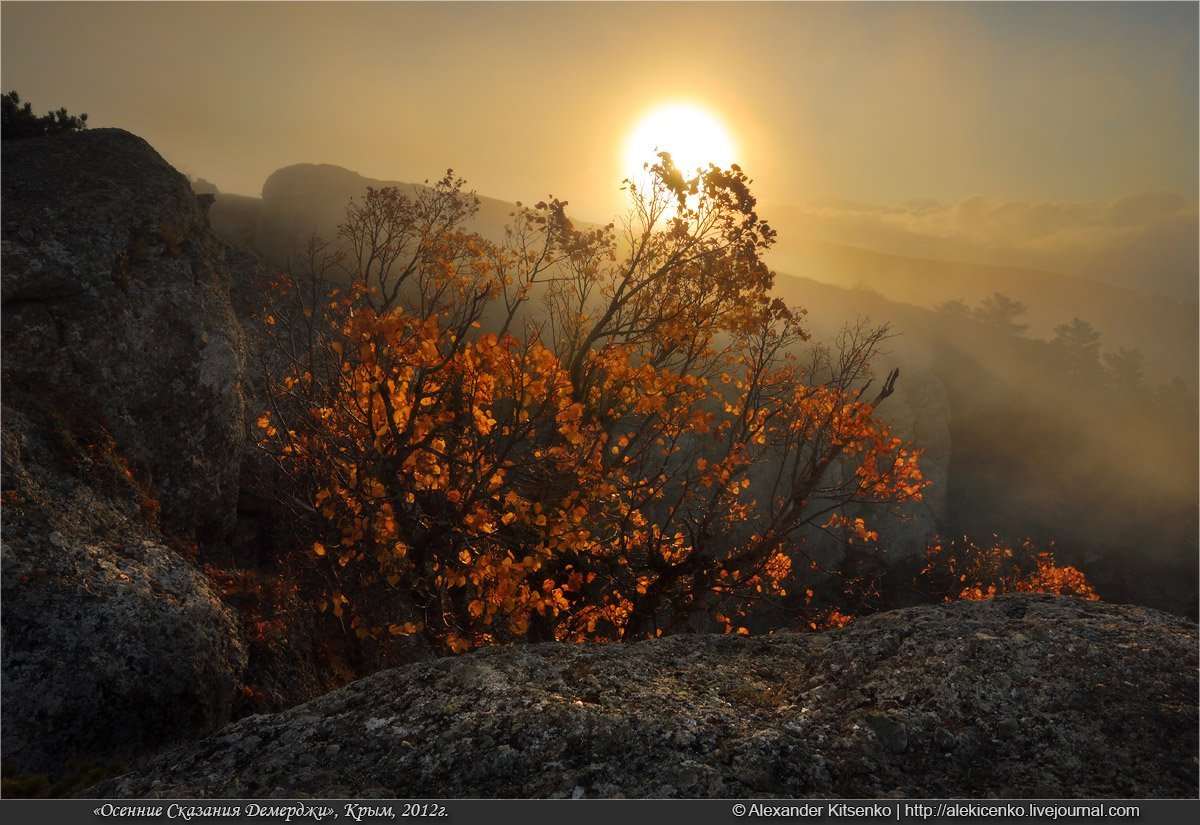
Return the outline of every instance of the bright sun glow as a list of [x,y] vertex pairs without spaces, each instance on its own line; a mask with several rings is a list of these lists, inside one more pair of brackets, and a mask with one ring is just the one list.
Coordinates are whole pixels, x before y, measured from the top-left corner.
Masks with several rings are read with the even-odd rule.
[[652,110],[639,121],[626,141],[623,169],[624,175],[636,180],[643,176],[643,163],[655,161],[657,152],[668,151],[680,169],[688,173],[711,163],[724,168],[734,162],[735,151],[732,139],[720,121],[702,109],[690,104],[675,104]]

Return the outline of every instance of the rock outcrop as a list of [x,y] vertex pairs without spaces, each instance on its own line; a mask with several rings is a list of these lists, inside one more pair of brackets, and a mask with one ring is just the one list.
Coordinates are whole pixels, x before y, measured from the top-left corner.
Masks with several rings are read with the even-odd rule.
[[[336,239],[339,225],[345,221],[347,207],[352,199],[361,198],[368,188],[394,187],[411,196],[422,188],[420,184],[367,178],[355,172],[331,164],[296,164],[276,170],[264,182],[261,199],[230,195],[218,195],[212,211],[214,229],[223,240],[251,252],[269,266],[283,267],[288,261],[301,261],[308,241],[314,233],[327,240]],[[497,242],[502,241],[516,204],[480,196],[478,212],[470,222],[469,228]]]
[[212,732],[228,720],[246,658],[239,621],[223,604],[206,577],[162,541],[140,518],[136,488],[115,456],[98,445],[62,444],[67,435],[40,425],[22,411],[4,409],[3,468],[5,495],[0,596],[3,606],[2,751],[5,768],[19,773],[55,776],[68,764],[132,763],[164,745]]
[[68,764],[133,761],[165,745],[213,731],[227,721],[246,658],[239,623],[201,573],[181,554],[195,539],[210,540],[226,533],[235,520],[239,469],[245,438],[242,334],[230,305],[226,247],[209,232],[205,212],[186,181],[141,139],[122,131],[107,129],[3,143],[2,337],[3,353],[3,551],[0,581],[3,603],[3,760],[7,772],[55,775]]
[[262,797],[268,794],[323,797],[811,797],[1195,797],[1197,793],[1197,628],[1191,622],[1142,608],[1035,595],[1013,595],[982,602],[962,602],[879,614],[824,634],[757,637],[680,636],[631,645],[579,646],[556,644],[497,649],[382,672],[287,712],[243,719],[210,738],[164,755],[133,775],[92,787],[90,796]]
[[233,525],[238,475],[245,435],[242,384],[244,353],[241,330],[231,308],[225,246],[211,234],[205,214],[184,177],[163,160],[144,140],[121,130],[102,129],[31,140],[5,142],[3,149],[3,264],[0,291],[2,302],[5,389],[25,388],[44,396],[54,393],[81,395],[104,420],[128,461],[154,479],[164,519],[177,533],[218,535]]

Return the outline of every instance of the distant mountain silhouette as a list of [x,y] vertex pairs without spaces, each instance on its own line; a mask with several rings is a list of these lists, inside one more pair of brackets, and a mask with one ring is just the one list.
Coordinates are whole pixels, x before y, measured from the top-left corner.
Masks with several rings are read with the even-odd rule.
[[860,247],[907,258],[944,260],[1069,274],[1133,290],[1163,295],[1195,304],[1200,298],[1197,280],[1197,206],[1193,196],[1167,191],[1131,193],[1107,200],[1082,202],[1036,200],[975,195],[954,203],[920,200],[891,205],[865,203],[829,198],[790,204],[772,204],[763,208],[786,241],[780,249],[776,264],[785,270],[794,266],[788,255],[802,238]]
[[[266,179],[260,199],[237,196],[219,196],[210,213],[213,229],[228,241],[256,254],[263,262],[280,265],[301,251],[313,233],[329,240],[336,235],[338,225],[344,220],[346,207],[351,200],[364,194],[367,188],[396,187],[402,191],[415,192],[422,184],[368,178],[339,166],[327,164],[297,164],[279,169]],[[480,196],[480,208],[473,225],[474,229],[489,238],[500,240],[516,204]]]
[[871,290],[890,300],[930,309],[946,301],[961,299],[973,306],[996,291],[1025,304],[1028,311],[1022,320],[1030,325],[1030,337],[1052,337],[1054,327],[1077,317],[1086,320],[1103,333],[1103,349],[1140,348],[1164,380],[1178,375],[1195,389],[1198,368],[1197,304],[1068,274],[1000,266],[898,256],[845,245],[808,240],[782,239],[771,261],[778,269],[842,288]]
[[[1030,337],[1052,337],[1054,327],[1079,316],[1103,333],[1103,349],[1138,348],[1145,352],[1152,374],[1165,380],[1179,375],[1194,390],[1199,369],[1196,304],[1069,274],[1001,266],[899,256],[845,245],[782,236],[769,261],[780,271],[846,289],[871,289],[893,302],[928,308],[959,298],[972,305],[996,291],[1026,304]],[[420,184],[372,179],[333,164],[297,164],[279,169],[266,179],[261,199],[219,194],[210,214],[214,230],[229,242],[251,251],[266,263],[279,265],[298,254],[313,233],[332,239],[344,217],[347,204],[370,187],[393,186],[414,192]],[[513,203],[482,196],[473,228],[489,239],[501,240],[510,215],[517,207]]]

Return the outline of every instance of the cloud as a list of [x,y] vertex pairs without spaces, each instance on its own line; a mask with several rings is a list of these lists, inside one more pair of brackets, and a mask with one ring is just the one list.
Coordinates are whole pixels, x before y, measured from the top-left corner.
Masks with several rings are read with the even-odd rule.
[[974,196],[955,203],[915,201],[889,206],[830,200],[762,210],[780,232],[783,251],[790,236],[857,246],[898,255],[1051,270],[1082,275],[1129,287],[1158,292],[1195,301],[1197,297],[1198,253],[1197,206],[1193,201],[1173,192],[1135,194],[1101,202],[1075,203]]

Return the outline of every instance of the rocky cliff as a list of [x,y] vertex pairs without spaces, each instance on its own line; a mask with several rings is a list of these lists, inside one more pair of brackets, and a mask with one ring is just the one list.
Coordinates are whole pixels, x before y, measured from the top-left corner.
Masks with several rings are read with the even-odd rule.
[[234,522],[240,464],[245,440],[242,334],[229,302],[230,271],[224,246],[210,232],[205,211],[181,176],[142,139],[120,130],[106,129],[3,143],[2,341],[3,349],[3,550],[0,576],[3,604],[3,756],[6,772],[56,775],[67,764],[137,759],[166,744],[212,731],[228,720],[246,656],[238,620],[183,552],[195,541],[219,538]]
[[210,232],[206,215],[187,182],[142,139],[121,130],[100,129],[42,139],[6,142],[3,147],[3,345],[6,389],[76,397],[84,413],[101,417],[127,457],[154,479],[164,517],[177,531],[216,534],[230,527],[244,438],[243,338],[229,301],[230,275],[224,245]]
[[288,797],[811,797],[1195,797],[1197,793],[1197,626],[1156,611],[1046,596],[1024,595],[907,609],[874,616],[829,633],[761,637],[683,636],[629,645],[544,645],[490,650],[383,672],[282,714],[246,718],[208,739],[167,754],[131,776],[92,788],[91,796]]

